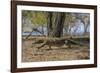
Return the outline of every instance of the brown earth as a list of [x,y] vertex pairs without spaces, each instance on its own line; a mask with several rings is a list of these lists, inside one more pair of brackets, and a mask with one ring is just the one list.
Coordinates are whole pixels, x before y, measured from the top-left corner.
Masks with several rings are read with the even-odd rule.
[[70,60],[78,60],[89,59],[89,48],[86,46],[73,45],[72,44],[70,49],[67,45],[60,46],[62,47],[53,46],[51,48],[53,49],[49,49],[48,45],[46,45],[43,47],[39,49],[37,48],[35,48],[41,44],[32,44],[33,42],[32,38],[31,40],[23,40],[22,43],[22,62],[32,62],[47,61],[55,61]]

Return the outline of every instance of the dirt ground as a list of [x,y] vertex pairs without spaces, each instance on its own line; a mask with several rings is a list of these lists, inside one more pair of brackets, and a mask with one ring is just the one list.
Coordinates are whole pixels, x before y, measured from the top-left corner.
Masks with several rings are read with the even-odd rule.
[[78,60],[89,59],[89,48],[86,46],[84,46],[72,45],[70,49],[67,45],[64,45],[60,47],[54,46],[50,47],[53,49],[49,49],[48,45],[46,45],[43,47],[39,49],[35,47],[41,44],[32,44],[33,42],[33,40],[25,40],[23,41],[22,42],[22,62],[32,62],[47,61],[55,61],[70,60]]

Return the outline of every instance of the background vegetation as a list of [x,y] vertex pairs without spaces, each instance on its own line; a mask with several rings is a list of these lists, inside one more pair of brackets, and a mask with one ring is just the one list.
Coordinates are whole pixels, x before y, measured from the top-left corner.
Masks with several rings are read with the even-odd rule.
[[34,28],[35,29],[33,34],[34,36],[34,33],[39,33],[36,35],[45,35],[51,37],[60,37],[64,35],[82,35],[86,34],[89,35],[90,27],[89,29],[90,25],[90,15],[87,13],[70,13],[66,12],[68,13],[60,12],[53,12],[35,11],[23,10],[22,13],[22,21],[23,21],[22,23],[23,27],[22,25],[23,29],[23,33],[27,32],[31,32]]

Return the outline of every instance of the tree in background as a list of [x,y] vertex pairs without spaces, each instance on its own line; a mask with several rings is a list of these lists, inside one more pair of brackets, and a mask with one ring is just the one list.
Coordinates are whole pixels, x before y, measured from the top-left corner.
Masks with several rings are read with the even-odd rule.
[[47,21],[48,35],[50,37],[61,37],[63,33],[63,27],[65,19],[65,13],[61,12],[63,13],[58,12],[54,13],[52,12],[48,12]]
[[[88,26],[89,28],[90,22],[90,17],[88,13],[72,13],[66,12],[68,13],[62,12],[51,12],[41,11],[37,11],[23,10],[22,13],[22,20],[26,22],[24,23],[22,23],[24,29],[24,25],[26,28],[31,27],[28,29],[26,30],[30,30],[30,28],[36,28],[37,30],[41,25],[42,29],[41,31],[38,30],[38,32],[42,33],[44,36],[44,27],[47,27],[47,36],[50,37],[61,37],[61,36],[66,34],[70,35],[69,33],[73,32],[74,34],[82,28],[80,27],[84,27],[84,31],[85,29],[84,33],[88,32],[87,31]],[[76,21],[81,21],[79,22]]]

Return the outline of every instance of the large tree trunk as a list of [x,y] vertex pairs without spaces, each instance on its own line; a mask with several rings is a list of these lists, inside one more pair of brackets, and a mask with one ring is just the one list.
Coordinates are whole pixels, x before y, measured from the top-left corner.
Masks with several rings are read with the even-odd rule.
[[54,35],[54,37],[61,37],[63,33],[63,27],[65,19],[65,13],[57,13],[56,19],[55,22]]
[[48,12],[47,19],[47,28],[48,34],[47,34],[50,38],[52,30],[53,29],[52,26],[52,12]]
[[[65,13],[56,13],[55,18],[53,21],[53,13],[51,12],[49,12],[47,18],[47,26],[48,30],[47,28],[48,32],[48,37],[61,37],[63,33],[63,27],[65,19]],[[54,23],[52,22],[54,21]]]

